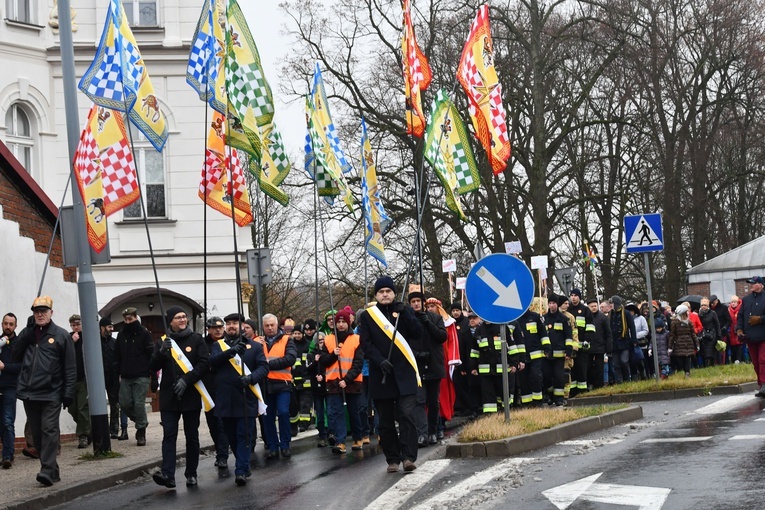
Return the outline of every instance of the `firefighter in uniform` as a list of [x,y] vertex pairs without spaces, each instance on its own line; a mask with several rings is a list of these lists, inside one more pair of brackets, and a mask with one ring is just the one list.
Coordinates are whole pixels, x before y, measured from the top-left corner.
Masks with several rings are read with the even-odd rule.
[[578,331],[576,327],[576,318],[568,311],[569,305],[569,300],[563,295],[557,297],[558,311],[564,315],[567,319],[572,332],[572,353],[570,357],[567,356],[564,363],[564,399],[568,399],[570,395],[570,391],[572,386],[572,372],[575,360],[578,354],[580,345],[579,340]]
[[519,367],[519,355],[516,343],[515,326],[511,324],[506,326],[484,322],[478,327],[471,350],[471,373],[479,377],[481,387],[482,409],[484,414],[495,413],[500,409],[504,394],[503,390],[501,348],[501,327],[508,327],[507,342],[509,404],[513,403],[515,374]]
[[[521,401],[522,405],[541,406],[543,399],[543,363],[545,363],[546,353],[550,352],[550,342],[542,316],[530,308],[516,321],[516,333],[521,338],[516,341],[521,359],[525,361],[525,368],[520,373]],[[536,301],[542,298],[535,298]]]
[[574,361],[571,386],[572,396],[588,391],[587,377],[589,369],[590,356],[588,354],[595,332],[595,328],[592,313],[588,307],[582,301],[581,289],[575,288],[571,290],[568,312],[574,316],[576,329],[578,334],[579,346],[579,352]]
[[310,342],[305,336],[302,329],[302,325],[296,325],[293,330],[291,337],[296,348],[296,359],[292,369],[293,382],[295,386],[295,394],[298,407],[298,412],[291,416],[292,432],[297,426],[297,432],[304,432],[309,428],[312,416],[312,407],[313,395],[311,389],[311,380],[307,373],[308,359],[308,353],[310,346]]
[[565,378],[564,367],[566,360],[572,358],[573,350],[572,329],[566,316],[558,310],[558,297],[551,294],[548,298],[548,311],[544,316],[544,322],[546,326],[551,348],[543,368],[543,372],[545,388],[552,388],[552,401],[557,407],[565,404],[564,394]]

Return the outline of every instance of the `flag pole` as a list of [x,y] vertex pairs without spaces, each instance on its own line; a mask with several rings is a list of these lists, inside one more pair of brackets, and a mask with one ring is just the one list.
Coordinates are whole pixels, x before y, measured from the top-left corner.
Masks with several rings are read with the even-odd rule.
[[[207,149],[208,151],[207,128],[209,121],[207,103],[205,103],[204,126],[203,134],[204,140],[203,185],[204,189],[203,212],[203,292],[204,314],[204,321],[205,327],[207,322],[208,302],[208,276],[207,272],[208,266],[208,254],[207,243],[208,239],[207,224],[207,208],[208,210],[207,199],[209,194],[208,185],[208,172]],[[209,85],[206,79],[205,90],[205,98],[209,92]]]
[[318,244],[318,183],[316,180],[316,162],[314,158],[313,167],[314,165],[314,258],[315,280],[314,284],[315,298],[315,319],[318,326],[319,322],[319,277]]

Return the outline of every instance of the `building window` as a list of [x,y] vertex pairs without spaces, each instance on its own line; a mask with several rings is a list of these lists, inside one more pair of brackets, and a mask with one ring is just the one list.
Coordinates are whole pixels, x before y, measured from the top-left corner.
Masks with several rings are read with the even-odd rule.
[[141,0],[137,1],[123,1],[122,3],[131,27],[155,27],[159,26],[157,16],[157,4],[156,0]]
[[6,133],[7,135],[6,144],[17,159],[24,167],[28,173],[32,173],[32,156],[34,145],[34,141],[32,131],[32,126],[29,119],[29,115],[25,111],[19,104],[13,104],[6,114]]
[[[125,123],[129,128],[132,135],[135,162],[141,186],[141,190],[146,210],[147,218],[166,218],[165,177],[164,161],[163,154],[155,150],[151,144],[141,132],[126,120]],[[140,201],[137,201],[122,210],[124,219],[139,219],[143,218]]]
[[6,0],[6,15],[7,19],[23,23],[32,24],[34,20],[32,20],[31,15],[32,10],[31,5],[34,0]]

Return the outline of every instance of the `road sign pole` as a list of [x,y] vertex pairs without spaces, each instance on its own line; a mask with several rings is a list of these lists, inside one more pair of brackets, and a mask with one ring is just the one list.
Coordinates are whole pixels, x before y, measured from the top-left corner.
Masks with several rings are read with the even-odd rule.
[[654,377],[658,383],[660,376],[658,358],[658,354],[653,306],[651,282],[650,263],[648,253],[644,251],[644,260],[646,279],[649,310],[649,325],[651,333],[654,368],[655,370]]
[[503,393],[504,419],[507,424],[510,420],[509,399],[509,387],[508,364],[507,335],[507,324],[500,324],[501,332],[501,351],[502,371]]

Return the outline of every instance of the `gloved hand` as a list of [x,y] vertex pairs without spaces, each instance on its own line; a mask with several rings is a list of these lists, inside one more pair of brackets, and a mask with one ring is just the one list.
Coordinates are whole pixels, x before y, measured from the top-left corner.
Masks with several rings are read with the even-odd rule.
[[590,344],[588,341],[584,341],[581,343],[580,350],[584,351],[588,351],[590,348]]
[[170,338],[166,338],[162,343],[160,349],[160,353],[164,353],[172,349],[172,341]]
[[389,374],[393,372],[393,365],[389,360],[385,359],[380,363],[380,367],[381,371],[385,374]]
[[251,374],[249,375],[244,375],[240,377],[240,382],[242,386],[246,388],[247,387],[251,385],[252,385],[252,376]]
[[762,320],[761,321],[761,316],[755,315],[749,317],[748,322],[749,325],[754,326],[761,324]]
[[232,350],[237,354],[241,356],[245,353],[247,349],[247,345],[246,342],[239,340],[233,347],[232,345]]
[[185,392],[187,387],[187,383],[183,378],[179,378],[174,385],[173,390],[177,398],[181,398]]
[[63,397],[62,402],[62,406],[65,408],[67,408],[72,405],[73,401],[73,398],[71,397]]

